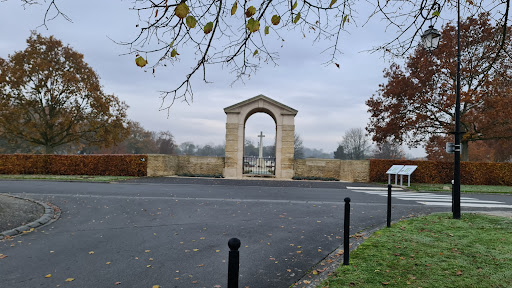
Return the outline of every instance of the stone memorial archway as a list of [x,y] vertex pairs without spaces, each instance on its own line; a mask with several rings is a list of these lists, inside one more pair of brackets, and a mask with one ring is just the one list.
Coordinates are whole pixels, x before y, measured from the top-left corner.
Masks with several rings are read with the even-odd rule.
[[226,136],[224,178],[243,178],[243,166],[245,125],[249,117],[255,113],[261,112],[267,114],[272,117],[276,125],[276,164],[275,177],[283,179],[291,179],[294,175],[293,165],[294,161],[294,133],[295,129],[294,122],[294,118],[298,111],[263,95],[259,95],[249,99],[225,108],[224,111],[227,115],[226,126]]

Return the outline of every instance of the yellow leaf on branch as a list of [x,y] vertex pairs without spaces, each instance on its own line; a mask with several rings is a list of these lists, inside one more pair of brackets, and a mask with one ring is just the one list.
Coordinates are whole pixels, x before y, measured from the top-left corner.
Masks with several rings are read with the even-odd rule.
[[236,13],[237,9],[237,2],[235,2],[232,7],[231,10],[231,15],[234,15]]

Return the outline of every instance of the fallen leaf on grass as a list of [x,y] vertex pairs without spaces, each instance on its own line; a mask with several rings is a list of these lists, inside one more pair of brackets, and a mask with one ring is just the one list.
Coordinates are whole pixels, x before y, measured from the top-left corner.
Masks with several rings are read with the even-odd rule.
[[458,270],[456,273],[457,276],[461,276],[463,274],[461,270]]

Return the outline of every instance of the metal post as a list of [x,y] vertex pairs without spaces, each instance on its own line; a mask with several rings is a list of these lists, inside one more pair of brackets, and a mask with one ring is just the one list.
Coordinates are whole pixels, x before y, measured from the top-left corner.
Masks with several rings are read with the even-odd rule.
[[230,249],[229,253],[228,266],[228,288],[238,288],[239,272],[239,253],[238,249],[239,249],[241,245],[241,241],[237,238],[232,238],[228,240],[228,245]]
[[387,208],[387,227],[390,227],[391,223],[391,201],[392,185],[388,185],[388,191]]
[[344,200],[345,201],[345,205],[344,226],[344,254],[343,265],[349,265],[349,248],[350,250],[349,243],[349,238],[350,232],[349,234],[350,222],[350,203],[351,199],[347,196]]
[[452,214],[454,211],[454,180],[451,180],[451,185],[452,191],[451,189],[452,195]]
[[455,119],[455,135],[454,172],[454,176],[453,209],[453,219],[460,219],[460,153],[461,149],[460,136],[460,93],[460,77],[461,55],[460,30],[460,0],[457,0],[457,11],[458,15],[457,24],[457,55],[456,96]]

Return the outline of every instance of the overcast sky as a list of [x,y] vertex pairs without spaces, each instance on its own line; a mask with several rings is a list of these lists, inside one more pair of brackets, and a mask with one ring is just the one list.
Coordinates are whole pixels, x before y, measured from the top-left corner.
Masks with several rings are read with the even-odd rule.
[[[31,6],[23,8],[18,1],[0,2],[1,18],[0,57],[5,58],[10,54],[25,49],[31,29],[46,36],[53,35],[84,55],[86,61],[99,75],[105,92],[114,94],[129,105],[128,117],[141,123],[145,129],[155,131],[171,131],[178,143],[189,141],[199,144],[223,144],[225,140],[225,125],[226,117],[223,108],[261,94],[276,100],[299,111],[295,119],[296,131],[301,136],[305,147],[321,149],[331,154],[346,131],[352,128],[365,128],[369,116],[365,102],[378,89],[378,85],[384,82],[382,70],[390,65],[389,59],[383,59],[381,54],[361,52],[387,41],[396,35],[385,32],[383,24],[376,18],[363,27],[349,23],[349,34],[344,34],[340,44],[343,54],[338,57],[339,69],[334,65],[325,66],[321,64],[330,59],[328,54],[320,54],[329,43],[312,44],[312,36],[289,33],[281,49],[281,42],[273,49],[279,53],[279,66],[263,64],[260,70],[244,83],[238,82],[231,86],[234,76],[229,70],[218,67],[210,70],[207,75],[212,84],[204,84],[198,76],[194,81],[194,100],[189,105],[179,102],[174,104],[168,117],[167,111],[158,111],[161,103],[159,91],[172,89],[184,79],[184,75],[196,62],[183,58],[177,67],[169,66],[165,69],[157,69],[155,76],[136,66],[133,55],[119,56],[127,52],[127,48],[114,43],[109,38],[121,41],[129,41],[137,32],[137,14],[130,10],[131,1],[91,0],[87,1],[61,1],[58,7],[72,19],[72,24],[60,17],[48,23],[48,29],[41,27],[46,6]],[[258,140],[257,136],[261,130],[265,134],[264,145],[271,145],[274,141],[275,126],[272,119],[266,114],[257,113],[247,121],[246,137],[256,144]],[[424,154],[422,148],[408,152],[416,157]],[[359,11],[360,25],[367,17],[364,11]],[[149,55],[149,64],[153,61]]]

